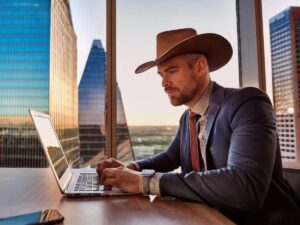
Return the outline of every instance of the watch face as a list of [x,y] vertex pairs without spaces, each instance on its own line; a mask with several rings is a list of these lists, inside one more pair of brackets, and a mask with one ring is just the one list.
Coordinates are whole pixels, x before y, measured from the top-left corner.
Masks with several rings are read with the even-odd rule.
[[142,170],[142,176],[151,176],[155,174],[155,170],[145,169],[147,170]]

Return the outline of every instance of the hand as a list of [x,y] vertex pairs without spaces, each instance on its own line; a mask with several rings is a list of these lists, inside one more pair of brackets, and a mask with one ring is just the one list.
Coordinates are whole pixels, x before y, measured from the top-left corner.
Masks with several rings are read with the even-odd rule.
[[113,186],[121,189],[128,192],[138,193],[142,193],[143,191],[142,178],[141,173],[127,168],[124,166],[119,166],[121,167],[113,168],[107,168],[102,171],[102,174],[100,179],[100,183],[105,185],[106,186]]
[[126,167],[124,166],[126,165],[121,162],[113,158],[111,158],[106,160],[105,160],[97,164],[96,169],[99,179],[100,180],[104,169],[109,168]]

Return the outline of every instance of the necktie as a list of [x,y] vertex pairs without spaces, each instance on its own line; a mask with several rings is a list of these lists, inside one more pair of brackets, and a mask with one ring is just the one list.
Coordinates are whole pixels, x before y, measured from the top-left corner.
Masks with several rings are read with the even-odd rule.
[[190,111],[190,117],[189,121],[190,131],[190,146],[191,154],[192,168],[194,171],[198,171],[200,170],[199,159],[199,155],[197,141],[197,136],[196,119],[196,113]]
[[191,157],[192,169],[197,172],[201,170],[202,172],[203,170],[203,164],[202,162],[200,166],[200,161],[203,162],[202,159],[201,154],[199,158],[198,143],[198,135],[196,127],[196,122],[197,124],[196,117],[197,114],[193,113],[195,112],[190,111],[189,116],[189,120],[190,138],[190,145]]

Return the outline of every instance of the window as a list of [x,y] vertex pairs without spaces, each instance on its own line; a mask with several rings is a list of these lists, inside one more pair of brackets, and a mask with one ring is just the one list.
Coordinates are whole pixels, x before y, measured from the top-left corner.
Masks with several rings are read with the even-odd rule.
[[[267,92],[272,99],[276,113],[277,121],[277,128],[291,128],[289,129],[277,129],[280,137],[280,144],[283,163],[285,167],[294,167],[300,164],[299,151],[300,151],[299,140],[300,134],[299,125],[300,121],[297,115],[300,107],[299,102],[299,78],[300,72],[298,68],[299,64],[296,57],[299,57],[299,40],[297,34],[300,31],[298,25],[300,22],[300,5],[299,1],[295,0],[279,1],[281,0],[267,0],[262,2],[262,8],[264,31],[265,60]],[[286,144],[291,141],[294,144]],[[289,147],[288,151],[285,147]]]
[[117,80],[118,84],[117,88],[122,95],[123,102],[131,139],[136,159],[141,159],[165,150],[175,135],[178,127],[180,117],[185,109],[185,106],[177,107],[172,107],[167,96],[164,92],[161,86],[161,78],[157,75],[156,68],[150,70],[141,74],[135,75],[134,71],[140,64],[154,59],[156,50],[156,34],[162,31],[190,27],[194,28],[200,33],[207,33],[211,32],[220,34],[227,38],[231,43],[233,48],[233,57],[229,63],[221,69],[211,74],[212,79],[224,86],[233,87],[238,87],[239,83],[238,79],[236,9],[234,0],[226,1],[216,1],[208,0],[200,1],[196,0],[186,1],[177,0],[151,1],[127,0],[117,0]]
[[106,62],[106,0],[91,0],[87,1],[81,0],[71,0],[70,3],[73,22],[77,35],[77,40],[78,46],[77,50],[78,62],[77,72],[78,76],[78,104],[80,148],[80,166],[84,167],[89,166],[93,167],[101,160],[106,159],[106,120],[105,116],[106,110]]

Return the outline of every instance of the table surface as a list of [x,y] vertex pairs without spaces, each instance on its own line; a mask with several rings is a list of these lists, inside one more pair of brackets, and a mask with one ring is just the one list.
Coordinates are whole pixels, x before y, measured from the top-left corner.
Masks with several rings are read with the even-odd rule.
[[174,200],[163,200],[158,197],[151,201],[148,197],[140,195],[99,197],[66,197],[61,193],[50,168],[36,169],[12,168],[0,168],[0,217],[4,217],[8,216],[53,208],[58,209],[65,218],[65,221],[61,224],[80,225],[88,224],[131,225],[135,224],[144,225],[162,224],[167,225],[187,224],[191,225],[195,224],[199,225],[214,224],[233,224],[232,222],[216,210],[203,204],[193,203]]

